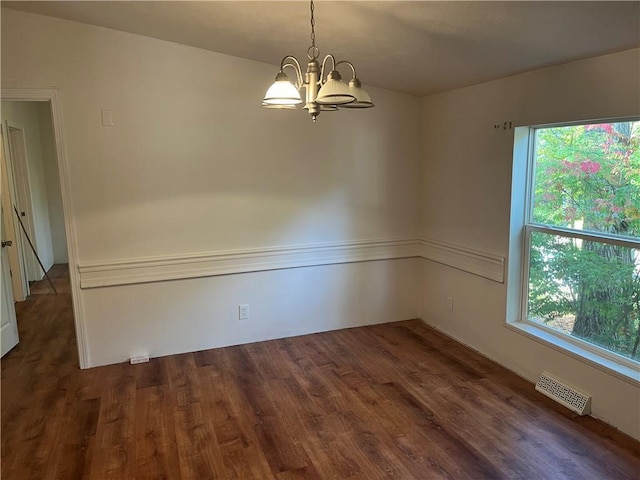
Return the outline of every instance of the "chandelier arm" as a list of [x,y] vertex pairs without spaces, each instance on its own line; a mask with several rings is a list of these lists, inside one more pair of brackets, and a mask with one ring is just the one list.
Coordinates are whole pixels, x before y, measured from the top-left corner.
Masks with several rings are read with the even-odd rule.
[[353,77],[353,78],[357,78],[355,66],[350,62],[345,60],[342,60],[336,63],[334,68],[337,69],[338,66],[342,64],[346,64],[350,66],[352,71]]
[[281,71],[282,70],[287,67],[293,68],[296,74],[296,79],[295,86],[299,91],[301,87],[302,87],[304,83],[303,80],[302,75],[299,70],[299,67],[292,63],[286,63],[281,67]]
[[[285,67],[290,67],[294,69],[296,73],[296,84],[297,82],[296,88],[300,89],[304,83],[303,79],[303,75],[300,63],[294,56],[288,55],[282,59],[280,69],[282,72]],[[289,60],[294,63],[285,63]]]
[[332,61],[333,66],[332,70],[335,70],[336,66],[336,62],[335,57],[331,54],[327,54],[323,60],[320,74],[320,78],[319,80],[321,84],[324,78],[324,74],[326,61],[330,58]]

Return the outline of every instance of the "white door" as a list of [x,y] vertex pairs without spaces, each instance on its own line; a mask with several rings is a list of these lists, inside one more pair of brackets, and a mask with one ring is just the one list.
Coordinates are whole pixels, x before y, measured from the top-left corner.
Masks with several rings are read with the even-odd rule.
[[6,224],[4,226],[4,232],[2,240],[8,241],[12,241],[12,248],[8,248],[9,264],[13,292],[14,298],[14,302],[24,301],[29,293],[29,286],[27,281],[25,281],[24,266],[21,260],[21,238],[16,235],[16,217],[12,215],[14,202],[12,200],[12,192],[13,178],[7,162],[7,156],[3,154],[4,138],[2,130],[0,127],[0,156],[1,168],[0,175],[1,179],[0,188],[2,207],[7,214]]
[[0,293],[0,302],[1,306],[0,315],[0,356],[3,356],[19,343],[15,310],[9,266],[8,249],[14,247],[4,240],[4,230],[5,214],[4,209],[0,208],[0,239],[2,239],[1,258]]

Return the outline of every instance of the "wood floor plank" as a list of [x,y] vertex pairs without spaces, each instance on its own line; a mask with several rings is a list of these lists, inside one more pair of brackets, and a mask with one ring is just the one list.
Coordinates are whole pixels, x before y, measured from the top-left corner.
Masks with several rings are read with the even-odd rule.
[[[345,392],[343,396],[348,397],[348,405],[361,405],[360,409],[352,409],[347,418],[347,428],[342,437],[352,444],[356,444],[366,437],[357,429],[352,429],[357,420],[370,421],[375,418],[373,426],[369,427],[371,431],[376,431],[376,440],[382,442],[385,451],[397,458],[401,458],[406,471],[402,473],[401,478],[427,478],[446,477],[445,471],[433,462],[429,462],[425,455],[417,453],[417,449],[412,451],[400,440],[412,434],[413,424],[408,422],[400,422],[389,413],[395,411],[395,406],[387,410],[388,403],[371,388],[377,383],[372,380],[371,370],[380,370],[379,358],[362,357],[360,350],[356,355],[350,348],[350,342],[346,341],[343,335],[335,334],[333,346],[339,350],[342,345],[343,357],[350,358],[352,362],[357,362],[358,367],[352,363],[355,370],[345,375],[344,371],[350,371],[338,362],[333,362],[337,369],[342,371],[343,375],[334,375],[335,387]],[[373,475],[394,478],[393,471],[384,468],[380,471],[381,461],[371,462],[372,455],[376,454],[371,448],[363,450],[367,454],[364,463],[373,466]],[[391,378],[397,373],[389,369],[380,369],[388,372],[383,374],[383,378]]]
[[178,452],[176,440],[174,424],[171,417],[172,407],[171,400],[168,394],[168,387],[158,386],[153,386],[136,390],[136,423],[135,428],[136,450],[136,463],[135,478],[153,480],[168,480],[180,477]]
[[[428,437],[424,438],[417,438],[414,421],[405,417],[398,409],[397,404],[391,404],[388,399],[377,394],[373,388],[382,385],[371,381],[366,369],[377,367],[370,365],[365,369],[362,363],[358,374],[334,376],[335,387],[344,391],[350,405],[361,405],[360,409],[351,411],[348,421],[351,427],[347,435],[348,441],[354,444],[358,443],[357,437],[352,439],[354,432],[353,427],[354,415],[358,415],[363,419],[373,419],[377,438],[386,442],[386,448],[398,458],[404,459],[403,463],[410,473],[406,478],[455,478],[446,472],[456,469],[454,461],[447,470],[442,464],[443,453],[439,444]],[[407,437],[419,440],[415,448],[408,447]],[[369,457],[369,462],[374,468],[379,467],[380,461],[371,462]],[[386,477],[386,472],[377,472],[376,475]],[[418,445],[426,445],[430,448],[422,450]],[[440,457],[440,463],[431,458]],[[361,375],[354,380],[353,375]],[[356,434],[361,434],[355,429]]]
[[[317,410],[314,403],[294,377],[283,379],[270,380],[272,392],[277,394],[276,406],[284,408],[295,405],[295,408],[289,408],[288,419],[291,426],[297,433],[301,446],[308,458],[307,465],[323,465],[322,478],[350,478],[361,471],[356,462],[343,453],[337,456],[335,450],[330,447],[338,442],[338,435],[343,429],[336,428],[335,416],[323,414]],[[306,475],[311,476],[311,471],[307,466],[295,471],[303,471]]]
[[228,387],[229,379],[225,376],[214,376],[207,374],[208,368],[200,375],[206,404],[206,411],[211,420],[219,448],[226,479],[232,480],[241,479],[268,479],[272,478],[268,464],[260,450],[252,428],[240,417],[243,408],[237,408],[234,399],[234,390]]
[[252,418],[254,425],[254,429],[260,448],[263,452],[271,469],[271,473],[275,475],[286,471],[298,469],[307,466],[306,456],[301,448],[294,432],[287,429],[290,422],[288,418],[289,412],[278,411],[272,403],[262,381],[249,377],[242,376],[238,378],[239,386],[253,410]]
[[91,478],[101,478],[105,480],[129,478],[134,478],[135,472],[136,445],[135,430],[135,407],[136,385],[134,371],[125,364],[120,364],[109,371],[101,404],[96,433],[96,443],[94,457],[91,468]]
[[67,406],[66,416],[61,427],[62,438],[58,438],[59,446],[59,452],[52,465],[55,469],[51,479],[90,479],[90,471],[94,453],[95,444],[94,440],[96,433],[101,401],[98,397],[85,400],[78,399],[73,395],[67,400],[72,403]]
[[238,347],[231,347],[222,349],[210,350],[200,357],[202,367],[199,371],[205,393],[204,401],[214,427],[228,480],[241,479],[263,479],[268,480],[274,478],[264,453],[261,449],[254,427],[256,423],[255,416],[251,414],[252,408],[236,379],[237,374],[242,374],[234,369],[231,364],[233,355],[228,354]]
[[182,354],[161,359],[166,365],[172,403],[166,414],[173,417],[175,428],[175,438],[181,477],[206,480],[225,479],[225,471],[220,450],[217,442],[213,425],[207,416],[202,404],[203,396],[196,365],[192,354]]
[[640,443],[591,417],[580,417],[535,391],[532,384],[416,320],[362,327],[159,358],[139,365],[121,364],[81,371],[78,367],[67,267],[56,265],[51,275],[61,295],[53,295],[47,284],[35,284],[29,299],[17,307],[21,343],[1,361],[1,479],[6,480],[52,479],[289,480],[467,479],[640,480]]
[[221,454],[216,442],[212,425],[208,421],[199,402],[195,402],[184,406],[178,406],[173,413],[176,431],[176,442],[178,446],[178,455],[181,477],[207,480],[220,479],[226,478]]
[[440,416],[400,385],[396,383],[389,383],[377,387],[395,404],[399,406],[412,422],[423,432],[425,436],[430,438],[444,450],[449,458],[455,463],[455,471],[448,472],[455,478],[467,478],[471,479],[480,478],[506,478],[484,453],[475,448],[461,433],[440,421]]
[[55,380],[54,384],[45,383],[45,388],[36,392],[38,396],[38,401],[28,409],[28,415],[21,431],[13,440],[17,443],[15,460],[10,468],[20,473],[21,477],[27,479],[38,479],[51,478],[51,470],[55,465],[51,463],[32,462],[32,458],[55,458],[58,437],[61,432],[60,426],[65,412],[65,401],[68,377],[51,377]]

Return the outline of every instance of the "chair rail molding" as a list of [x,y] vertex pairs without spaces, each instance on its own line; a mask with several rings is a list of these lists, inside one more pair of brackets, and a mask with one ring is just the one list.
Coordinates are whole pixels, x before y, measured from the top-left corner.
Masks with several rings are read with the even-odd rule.
[[81,263],[78,268],[81,288],[85,289],[222,275],[358,262],[412,258],[422,258],[444,264],[500,283],[504,283],[504,257],[445,243],[416,238],[373,240],[237,250],[148,257],[125,260]]
[[420,245],[418,238],[407,239],[376,240],[279,247],[212,252],[170,256],[163,256],[95,263],[83,263],[78,267],[82,289],[111,286],[222,275],[335,264],[418,257]]
[[504,283],[505,277],[505,257],[481,251],[447,243],[424,239],[420,239],[420,256],[426,259],[439,263],[500,283]]

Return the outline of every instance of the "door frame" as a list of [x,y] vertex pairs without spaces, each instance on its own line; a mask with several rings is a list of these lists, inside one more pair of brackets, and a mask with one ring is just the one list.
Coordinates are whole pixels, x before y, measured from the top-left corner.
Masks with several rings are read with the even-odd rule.
[[1,88],[1,100],[16,101],[31,101],[48,102],[50,106],[52,117],[53,134],[55,143],[57,162],[60,179],[65,229],[69,261],[69,268],[71,291],[79,364],[81,369],[88,368],[88,346],[86,338],[86,326],[84,320],[78,266],[78,253],[75,220],[72,214],[72,205],[70,187],[70,173],[62,127],[62,118],[57,89],[50,88],[46,89],[28,88]]
[[[36,251],[39,251],[37,242],[36,227],[34,216],[31,182],[29,170],[25,132],[23,126],[8,120],[4,122],[6,139],[7,166],[11,176],[14,191],[12,200],[20,212],[22,223]],[[29,282],[41,280],[43,276],[33,252],[29,249],[26,242],[22,240],[22,232],[19,231],[21,240],[21,250],[23,259],[27,296],[29,292]],[[13,137],[13,131],[17,132],[22,152],[18,152]],[[13,209],[8,215],[15,221]],[[18,222],[17,228],[21,228]]]

